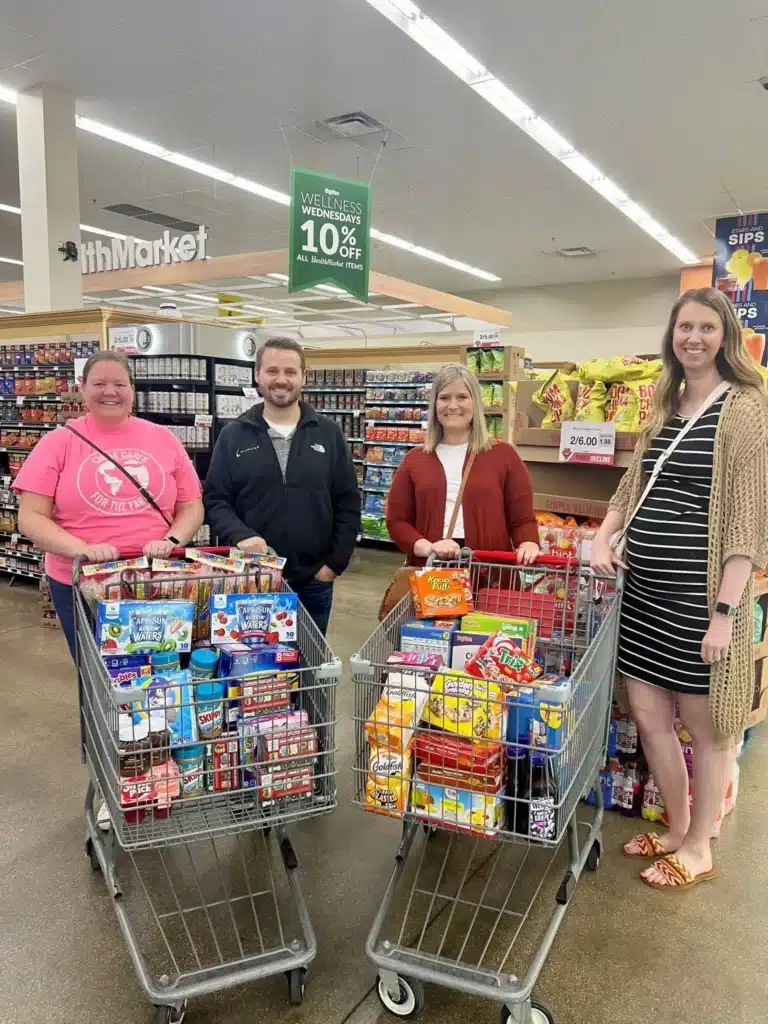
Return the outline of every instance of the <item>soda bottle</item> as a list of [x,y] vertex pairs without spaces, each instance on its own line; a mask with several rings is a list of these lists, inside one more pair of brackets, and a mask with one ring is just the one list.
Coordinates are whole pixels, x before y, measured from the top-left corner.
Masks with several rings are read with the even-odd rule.
[[551,767],[551,760],[543,751],[533,750],[530,759],[530,796],[528,832],[532,839],[551,840],[555,838],[557,831],[556,813],[557,795],[557,787]]
[[530,795],[528,787],[529,782],[528,763],[528,751],[523,747],[511,745],[508,749],[507,806],[507,830],[521,836],[528,836],[529,803]]

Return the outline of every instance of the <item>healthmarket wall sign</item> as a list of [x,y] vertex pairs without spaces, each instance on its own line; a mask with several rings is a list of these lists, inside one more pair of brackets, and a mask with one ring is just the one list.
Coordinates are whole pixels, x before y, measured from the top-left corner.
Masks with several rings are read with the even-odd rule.
[[113,238],[108,243],[100,240],[84,242],[81,246],[81,264],[83,274],[159,266],[206,258],[207,229],[201,225],[197,232],[171,236],[170,230],[165,230],[161,239],[149,241],[138,240],[132,237],[121,239]]
[[365,302],[368,297],[370,242],[370,185],[366,182],[301,169],[293,168],[291,175],[291,199],[288,292],[295,292],[321,284],[332,284]]

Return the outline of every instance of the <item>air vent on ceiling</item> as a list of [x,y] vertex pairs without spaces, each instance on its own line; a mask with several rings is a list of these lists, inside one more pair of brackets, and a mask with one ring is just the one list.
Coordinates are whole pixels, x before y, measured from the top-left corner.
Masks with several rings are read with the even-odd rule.
[[193,233],[197,231],[200,225],[174,217],[162,214],[127,203],[122,203],[104,207],[106,211],[117,213],[143,221],[148,222],[184,233],[189,232]]
[[374,118],[362,111],[356,111],[329,118],[319,123],[335,132],[347,138],[357,138],[361,136],[387,131],[385,126]]
[[568,259],[572,259],[594,257],[598,255],[597,251],[585,246],[576,246],[558,249],[546,255],[555,255],[561,258]]

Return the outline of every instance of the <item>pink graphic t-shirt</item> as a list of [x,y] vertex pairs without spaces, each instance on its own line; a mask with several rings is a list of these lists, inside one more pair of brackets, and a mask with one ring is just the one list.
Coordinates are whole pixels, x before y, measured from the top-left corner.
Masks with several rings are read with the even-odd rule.
[[[41,439],[26,459],[12,486],[18,491],[37,493],[54,499],[53,518],[66,531],[90,544],[109,543],[122,552],[141,550],[149,541],[161,539],[169,529],[163,519],[119,469],[66,428],[60,427]],[[190,458],[177,438],[165,427],[133,416],[116,428],[101,427],[89,414],[73,421],[72,426],[122,465],[135,480],[151,494],[169,520],[173,520],[176,501],[191,501],[200,497],[201,485]],[[55,580],[68,584],[72,582],[72,559],[49,553],[45,559],[45,572]]]

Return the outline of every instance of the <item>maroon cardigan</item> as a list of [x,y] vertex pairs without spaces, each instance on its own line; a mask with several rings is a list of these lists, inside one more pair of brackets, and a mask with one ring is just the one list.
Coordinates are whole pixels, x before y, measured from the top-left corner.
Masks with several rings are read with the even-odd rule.
[[[532,481],[526,467],[514,448],[506,442],[497,441],[490,450],[478,453],[467,481],[462,504],[466,545],[474,550],[510,551],[524,542],[538,543],[539,537],[534,513]],[[421,447],[410,451],[395,473],[387,504],[387,528],[393,540],[414,564],[413,546],[421,537],[433,542],[443,539],[447,487],[445,473],[438,456]]]

